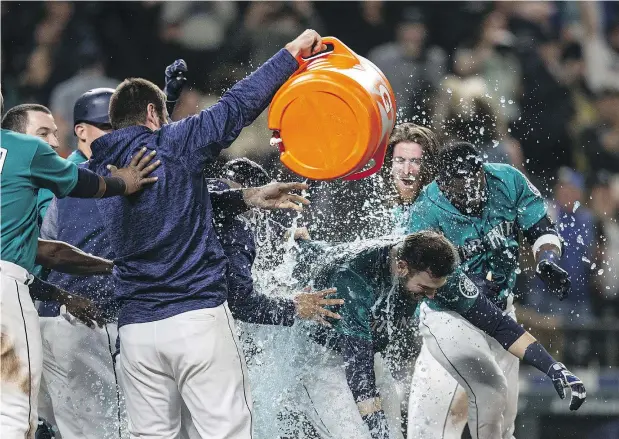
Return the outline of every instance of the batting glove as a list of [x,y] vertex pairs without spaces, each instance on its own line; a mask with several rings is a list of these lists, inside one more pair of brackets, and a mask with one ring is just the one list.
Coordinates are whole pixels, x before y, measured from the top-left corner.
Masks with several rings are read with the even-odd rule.
[[551,292],[557,296],[561,300],[565,299],[568,295],[571,289],[571,282],[569,278],[569,274],[555,263],[556,262],[547,259],[543,259],[538,264],[536,268],[536,272],[539,277],[545,284]]
[[180,96],[184,85],[187,80],[186,75],[188,70],[186,62],[179,58],[166,68],[165,73],[165,83],[164,92],[166,95],[168,101],[176,101]]
[[565,399],[566,394],[565,389],[570,388],[571,390],[571,400],[569,408],[573,411],[577,410],[586,401],[586,390],[582,381],[568,370],[566,368],[562,363],[556,361],[550,368],[547,374],[552,380],[554,386],[561,399]]

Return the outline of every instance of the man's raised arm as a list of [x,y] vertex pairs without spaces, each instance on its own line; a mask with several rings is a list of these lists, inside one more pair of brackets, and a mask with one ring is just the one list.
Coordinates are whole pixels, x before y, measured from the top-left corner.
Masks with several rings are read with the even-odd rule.
[[237,137],[243,128],[253,122],[267,107],[278,90],[298,68],[297,56],[307,57],[326,49],[319,34],[312,30],[307,30],[287,45],[249,76],[237,83],[220,98],[219,102],[196,115],[165,126],[161,129],[167,137],[173,139],[180,155],[186,156],[187,163],[197,172],[201,172],[207,162],[215,158],[223,148],[228,147]]

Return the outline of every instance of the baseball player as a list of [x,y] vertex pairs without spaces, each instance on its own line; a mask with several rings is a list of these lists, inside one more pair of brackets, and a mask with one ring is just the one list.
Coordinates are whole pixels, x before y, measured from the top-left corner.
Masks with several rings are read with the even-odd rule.
[[381,358],[376,353],[390,353],[402,361],[413,351],[409,343],[413,340],[415,328],[413,321],[417,300],[410,293],[429,292],[443,286],[457,264],[457,258],[453,246],[442,236],[433,232],[421,232],[404,237],[394,237],[333,246],[324,250],[315,242],[299,242],[303,249],[297,266],[296,277],[303,283],[311,280],[316,288],[336,287],[337,297],[344,299],[344,304],[339,308],[340,320],[333,323],[334,331],[318,330],[314,338],[331,349],[327,351],[317,345],[308,347],[308,351],[300,354],[299,375],[299,386],[296,393],[296,403],[322,438],[401,438],[400,400],[393,401],[394,383]]
[[[435,229],[440,231],[457,246],[466,272],[483,277],[489,275],[499,286],[499,292],[489,298],[507,315],[515,320],[512,290],[515,282],[519,247],[517,234],[519,229],[532,245],[538,265],[537,274],[562,298],[568,293],[570,283],[566,272],[556,264],[561,252],[561,242],[555,228],[548,219],[543,201],[538,191],[519,171],[508,165],[482,164],[482,159],[471,144],[460,142],[444,148],[439,155],[438,178],[424,189],[412,207],[408,231]],[[512,438],[514,430],[514,422],[517,412],[518,382],[518,360],[500,347],[506,347],[505,340],[494,341],[488,338],[485,344],[479,345],[480,330],[464,322],[464,318],[450,311],[466,312],[459,304],[447,309],[439,301],[423,303],[420,309],[420,328],[426,349],[468,394],[468,416],[469,428],[474,438]],[[446,419],[426,417],[412,421],[414,415],[423,412],[424,396],[423,390],[445,385],[445,377],[433,371],[426,375],[421,392],[412,391],[409,407],[409,417],[414,424],[408,438],[428,437],[425,428],[434,432]],[[471,360],[465,352],[475,352],[481,367],[474,370],[465,362]],[[475,296],[475,291],[461,290],[461,295],[466,298]],[[466,300],[463,306],[470,306]]]
[[[339,319],[340,315],[322,307],[335,306],[343,304],[342,299],[326,299],[325,296],[334,293],[334,288],[311,293],[298,293],[292,298],[283,298],[270,297],[255,291],[252,276],[252,269],[256,256],[256,243],[253,227],[243,214],[233,218],[216,222],[216,232],[229,263],[228,280],[228,302],[232,315],[236,319],[250,323],[259,324],[292,326],[296,317],[306,320],[316,320],[326,325],[331,326],[323,317]],[[231,160],[224,165],[223,175],[230,179],[226,181],[209,179],[209,187],[213,190],[224,190],[231,186],[249,187],[267,184],[272,180],[267,173],[259,164],[244,158]]]
[[[407,383],[401,387],[410,388],[407,403],[406,430],[408,439],[432,438],[451,439],[460,439],[466,423],[467,413],[467,398],[464,390],[432,356],[425,345],[419,339],[419,346],[414,346],[419,353],[414,363],[414,369],[412,375],[409,367],[402,368],[395,376],[401,375],[400,380]],[[440,144],[435,133],[429,129],[408,122],[396,126],[391,135],[386,157],[386,168],[397,194],[397,202],[392,211],[395,226],[394,234],[403,234],[408,225],[412,205],[424,187],[433,181],[437,173],[437,158]]]
[[[158,174],[161,184],[156,185],[144,196],[138,196],[125,203],[97,202],[115,258],[115,296],[120,306],[118,323],[121,348],[119,364],[121,385],[126,399],[130,436],[174,437],[180,430],[182,403],[186,405],[200,438],[249,438],[251,434],[251,401],[243,356],[238,347],[233,320],[227,305],[227,261],[213,229],[211,199],[202,172],[205,166],[266,108],[275,92],[298,68],[297,56],[308,56],[326,48],[317,32],[307,30],[253,73],[226,92],[218,103],[194,116],[166,125],[165,95],[153,84],[142,79],[126,79],[116,90],[110,101],[110,120],[115,131],[98,139],[91,145],[93,156],[89,163],[89,169],[105,170],[107,165],[121,166],[135,150],[144,146],[158,150],[164,163]],[[307,188],[304,184],[289,183],[230,192],[240,206],[302,209],[297,203],[308,203],[305,199],[288,191]],[[117,222],[128,225],[118,227]]]
[[[39,307],[43,345],[43,385],[50,400],[50,407],[41,414],[55,425],[64,439],[87,438],[101,439],[126,437],[126,417],[114,366],[114,358],[116,350],[118,308],[114,300],[112,278],[108,276],[73,276],[56,271],[49,274],[48,280],[82,296],[91,298],[103,312],[106,317],[105,326],[92,330],[84,325],[60,317],[60,304],[56,302],[42,302]],[[41,237],[67,241],[90,253],[101,255],[108,258],[115,258],[105,235],[103,223],[94,200],[62,199],[53,198],[41,229]],[[112,130],[108,113],[109,103],[115,89],[97,88],[86,92],[75,102],[73,113],[73,128],[77,141],[76,149],[67,159],[83,168],[92,155],[91,143]],[[164,89],[170,103],[168,108],[171,112],[184,84],[187,67],[184,61],[178,60],[166,68]]]
[[0,432],[3,437],[32,437],[35,431],[37,416],[37,402],[42,366],[41,341],[38,317],[28,287],[37,252],[38,231],[36,197],[40,188],[50,189],[59,197],[69,196],[86,198],[130,195],[142,189],[144,185],[155,182],[156,178],[146,177],[157,165],[149,163],[152,157],[143,153],[137,154],[126,169],[112,169],[112,177],[103,177],[86,170],[80,170],[73,164],[59,157],[46,142],[40,139],[4,129],[0,133],[0,193],[2,214],[1,219],[2,260],[0,264],[0,291],[1,329],[0,348],[2,352],[2,392],[0,398]]
[[[116,323],[117,308],[113,299],[113,278],[109,276],[72,276],[53,270],[48,277],[49,282],[93,300],[106,316],[104,327],[92,329],[61,315],[59,302],[44,301],[38,306],[43,346],[43,382],[51,401],[51,407],[41,413],[43,417],[54,424],[64,439],[81,438],[119,438],[126,422],[113,366],[113,358],[117,334]],[[89,253],[113,259],[114,255],[109,248],[100,217],[94,200],[64,199],[54,198],[49,206],[41,228],[41,238],[66,241]],[[114,89],[101,88],[87,91],[75,102],[73,118],[77,147],[67,160],[85,169],[83,164],[93,155],[90,146],[93,141],[111,131],[108,113],[109,101]]]
[[[2,128],[13,131],[38,137],[50,145],[55,152],[59,148],[58,129],[51,112],[47,107],[37,104],[22,104],[11,108],[4,116],[2,120]],[[37,204],[38,216],[38,224],[40,226],[48,206],[53,197],[52,191],[42,188],[38,193]]]

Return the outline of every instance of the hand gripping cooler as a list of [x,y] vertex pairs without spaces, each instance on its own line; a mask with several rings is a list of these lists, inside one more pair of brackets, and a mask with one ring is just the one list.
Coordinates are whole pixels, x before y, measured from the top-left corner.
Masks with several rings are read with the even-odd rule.
[[304,177],[317,180],[328,180],[340,178],[347,180],[357,180],[373,174],[382,167],[389,137],[395,124],[395,99],[391,86],[380,70],[371,62],[355,53],[335,37],[324,37],[323,42],[328,46],[327,50],[308,59],[299,58],[299,69],[280,89],[273,98],[268,115],[268,126],[275,133],[271,143],[280,147],[280,159],[287,168]]

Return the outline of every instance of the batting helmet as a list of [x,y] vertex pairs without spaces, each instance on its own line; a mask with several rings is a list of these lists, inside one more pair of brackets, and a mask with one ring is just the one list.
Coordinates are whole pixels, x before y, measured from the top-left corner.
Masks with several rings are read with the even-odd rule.
[[76,101],[73,114],[74,126],[82,122],[94,124],[110,124],[110,121],[108,112],[110,99],[115,90],[110,88],[96,88],[88,91],[80,96],[80,98]]
[[271,180],[271,178],[267,171],[260,165],[246,158],[239,158],[228,161],[223,167],[223,177],[238,183],[244,187],[253,187],[267,185]]

